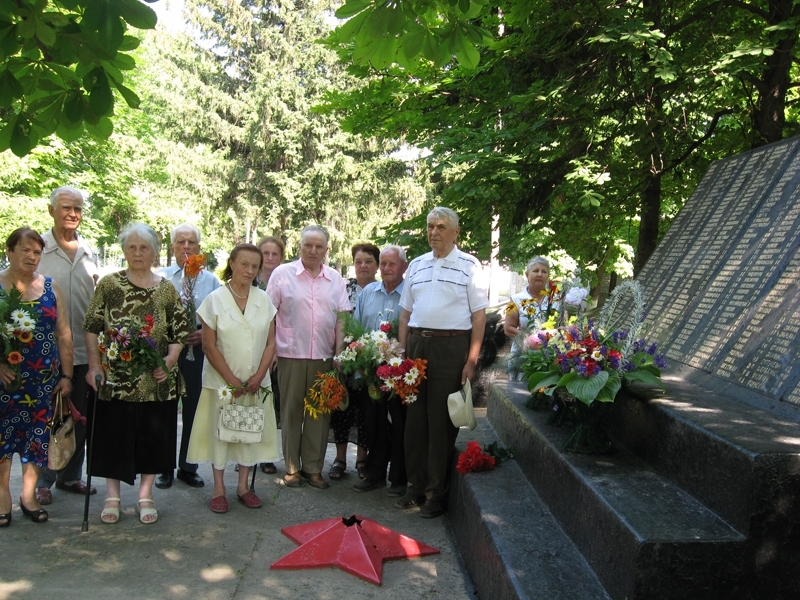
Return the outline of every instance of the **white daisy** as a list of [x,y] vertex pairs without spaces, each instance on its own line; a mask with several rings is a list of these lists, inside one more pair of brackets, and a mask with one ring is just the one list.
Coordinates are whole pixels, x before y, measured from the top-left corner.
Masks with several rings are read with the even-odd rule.
[[11,313],[11,318],[15,323],[20,321],[23,319],[29,319],[30,315],[25,310],[21,309],[17,309]]
[[412,368],[405,375],[403,378],[404,382],[409,385],[414,385],[417,380],[419,373],[418,369]]
[[233,398],[233,393],[231,389],[228,385],[222,385],[218,390],[218,399],[225,401],[231,401]]
[[402,358],[398,357],[392,357],[388,362],[389,365],[395,367],[393,366],[398,366],[402,364],[403,360]]
[[112,344],[108,349],[106,353],[108,359],[112,361],[117,359],[119,355],[118,350],[116,346],[116,344]]
[[406,404],[414,403],[417,399],[417,395],[413,394],[410,394],[406,396],[405,400]]

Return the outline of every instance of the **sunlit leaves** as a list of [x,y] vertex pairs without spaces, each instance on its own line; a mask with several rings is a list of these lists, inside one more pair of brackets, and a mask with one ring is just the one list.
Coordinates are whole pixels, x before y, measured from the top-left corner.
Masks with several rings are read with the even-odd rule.
[[85,130],[101,137],[109,136],[112,129],[104,119],[114,116],[114,88],[129,106],[136,107],[140,102],[138,97],[124,82],[123,72],[135,68],[135,60],[128,53],[139,46],[138,38],[126,34],[129,26],[141,29],[152,29],[156,23],[155,11],[139,0],[37,0],[19,3],[0,2],[0,106],[10,109],[0,119],[0,125],[8,134],[1,149],[10,148],[16,153],[30,151],[40,140],[54,132],[70,140],[77,139]]
[[456,0],[445,2],[433,2],[429,0],[407,0],[403,2],[388,3],[377,0],[349,0],[335,12],[338,18],[348,20],[329,36],[329,43],[352,46],[352,60],[358,65],[369,65],[377,69],[385,69],[395,64],[407,68],[413,66],[416,59],[421,55],[439,68],[451,62],[454,57],[463,68],[475,69],[480,61],[479,47],[492,39],[486,30],[470,22],[476,18],[486,4],[488,0]]

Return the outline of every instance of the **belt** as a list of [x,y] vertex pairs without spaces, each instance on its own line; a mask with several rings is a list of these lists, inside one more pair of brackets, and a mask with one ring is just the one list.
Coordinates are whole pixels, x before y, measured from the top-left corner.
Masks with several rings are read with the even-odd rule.
[[472,330],[451,330],[429,329],[414,328],[410,328],[411,333],[425,337],[450,337],[470,334]]

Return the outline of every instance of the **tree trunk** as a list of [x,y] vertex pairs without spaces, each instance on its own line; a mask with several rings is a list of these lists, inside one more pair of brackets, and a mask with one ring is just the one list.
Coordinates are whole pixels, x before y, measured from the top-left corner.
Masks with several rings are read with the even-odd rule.
[[[757,86],[759,93],[759,99],[753,121],[753,125],[756,134],[753,148],[781,140],[785,124],[785,109],[786,95],[791,81],[792,55],[798,36],[797,29],[785,30],[778,29],[768,32],[770,45],[774,47],[774,53],[766,58],[763,74]],[[793,5],[793,0],[770,0],[768,25],[774,27],[800,15],[800,4]]]
[[649,172],[645,179],[645,187],[642,193],[640,206],[641,220],[634,267],[634,276],[638,275],[642,268],[657,246],[659,230],[661,199],[661,174]]

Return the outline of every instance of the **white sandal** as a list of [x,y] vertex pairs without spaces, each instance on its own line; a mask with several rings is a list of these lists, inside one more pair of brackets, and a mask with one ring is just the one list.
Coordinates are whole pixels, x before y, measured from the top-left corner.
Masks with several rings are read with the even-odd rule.
[[[155,523],[158,519],[158,513],[156,509],[152,507],[141,507],[141,502],[150,503],[154,503],[153,498],[142,498],[137,501],[137,509],[136,509],[139,514],[139,520],[144,524],[150,524]],[[148,516],[155,516],[155,518],[151,520],[144,520]]]
[[[120,515],[120,506],[115,507],[104,507],[100,515],[101,521],[106,524],[115,524],[119,521]],[[104,502],[121,502],[121,498],[117,497],[106,497]],[[107,520],[102,517],[107,517],[105,516],[113,517],[113,520]]]

